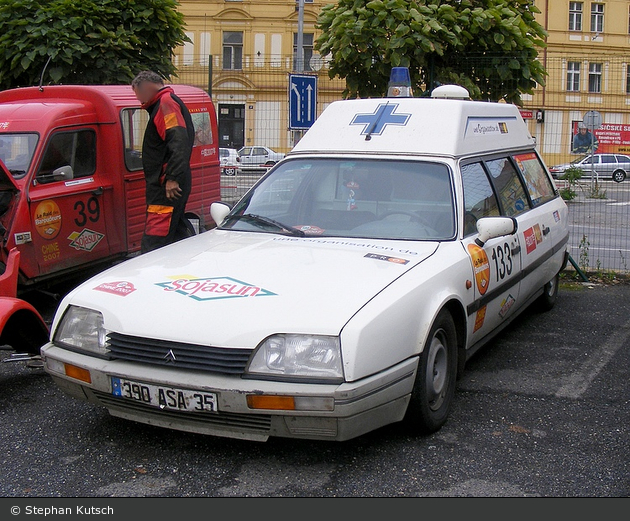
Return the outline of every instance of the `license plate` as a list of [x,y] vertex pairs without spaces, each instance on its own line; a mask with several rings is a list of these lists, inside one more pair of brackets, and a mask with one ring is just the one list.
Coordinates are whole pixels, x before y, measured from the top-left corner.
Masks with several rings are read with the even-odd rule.
[[173,388],[138,382],[112,377],[112,394],[115,396],[136,401],[161,409],[195,412],[217,412],[217,394],[202,391]]

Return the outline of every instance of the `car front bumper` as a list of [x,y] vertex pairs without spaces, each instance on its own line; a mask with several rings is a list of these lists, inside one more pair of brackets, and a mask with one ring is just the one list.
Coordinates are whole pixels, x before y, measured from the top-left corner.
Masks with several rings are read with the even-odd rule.
[[[76,398],[106,407],[111,415],[143,423],[184,431],[232,438],[265,441],[271,436],[310,439],[342,441],[356,437],[385,425],[403,420],[414,383],[418,358],[408,359],[380,373],[357,381],[338,384],[325,384],[282,382],[228,376],[115,360],[111,361],[73,352],[48,343],[41,350],[45,370],[63,391]],[[217,412],[194,412],[164,409],[126,398],[115,396],[112,389],[112,377],[177,389],[187,389],[216,394],[217,400]],[[311,397],[320,402],[330,404],[326,410],[271,410],[249,409],[247,395]],[[90,383],[68,376],[63,368],[69,365],[89,372]]]

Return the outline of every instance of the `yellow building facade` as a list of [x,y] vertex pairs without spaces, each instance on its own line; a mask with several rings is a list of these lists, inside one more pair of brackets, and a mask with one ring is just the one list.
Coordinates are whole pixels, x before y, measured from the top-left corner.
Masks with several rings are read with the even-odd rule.
[[[342,79],[329,80],[325,59],[314,54],[313,43],[318,35],[315,25],[321,8],[332,0],[305,0],[303,20],[304,61],[296,60],[296,44],[299,22],[297,0],[180,0],[180,10],[185,16],[186,30],[191,42],[177,50],[175,60],[180,76],[175,80],[211,89],[219,119],[219,145],[232,147],[264,145],[282,152],[291,150],[297,135],[291,131],[289,74],[297,72],[318,77],[315,117],[332,101],[340,99],[344,86]],[[613,0],[599,1],[535,0],[541,12],[538,19],[548,32],[547,47],[538,54],[548,73],[546,85],[523,97],[523,114],[547,164],[559,163],[576,157],[572,151],[573,137],[586,112],[597,111],[605,124],[595,131],[601,152],[630,153],[630,0]]]
[[[244,146],[267,146],[279,152],[289,152],[301,131],[293,131],[289,115],[291,91],[289,75],[293,73],[316,78],[316,92],[310,91],[309,95],[316,97],[313,111],[303,115],[313,121],[329,103],[340,98],[344,87],[343,80],[329,80],[325,61],[312,50],[316,34],[315,25],[319,11],[329,0],[305,0],[302,26],[304,59],[298,60],[296,49],[299,27],[299,13],[297,0],[181,0],[179,9],[185,15],[186,31],[191,42],[176,51],[175,62],[179,72],[174,81],[188,83],[207,89],[211,84],[211,94],[217,110],[219,125],[219,146],[237,148]],[[307,121],[297,127],[309,125]]]
[[546,85],[537,88],[533,96],[524,96],[524,106],[528,111],[530,131],[536,137],[540,153],[549,165],[577,158],[573,143],[580,123],[586,114],[596,112],[601,116],[604,125],[593,131],[599,145],[596,152],[630,154],[630,2],[625,0],[588,1],[548,0],[536,0],[536,5],[541,11],[538,20],[548,32],[547,47],[540,52],[539,59],[543,62],[548,73]]

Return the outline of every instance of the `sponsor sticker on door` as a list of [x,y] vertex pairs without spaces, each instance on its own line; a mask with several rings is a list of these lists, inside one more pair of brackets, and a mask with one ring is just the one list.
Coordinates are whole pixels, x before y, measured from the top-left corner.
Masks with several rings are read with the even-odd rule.
[[62,219],[61,211],[55,201],[51,200],[46,200],[39,203],[35,209],[34,222],[35,227],[40,236],[48,240],[54,239],[59,233],[61,229]]
[[75,231],[68,236],[68,240],[71,240],[70,245],[73,249],[90,252],[95,248],[104,237],[104,234],[85,228],[80,232]]

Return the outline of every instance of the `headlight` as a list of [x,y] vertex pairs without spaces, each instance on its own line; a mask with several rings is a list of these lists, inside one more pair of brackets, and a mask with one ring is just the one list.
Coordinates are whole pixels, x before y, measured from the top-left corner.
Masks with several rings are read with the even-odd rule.
[[342,379],[343,375],[340,344],[339,337],[287,334],[279,334],[267,338],[256,350],[249,364],[248,373],[252,374],[281,376],[288,377],[303,377],[333,379]]
[[106,347],[107,335],[108,331],[104,328],[103,321],[103,317],[100,312],[85,308],[76,306],[69,306],[63,316],[56,330],[53,341],[56,344],[79,350],[86,351],[103,356],[107,355],[109,351]]

